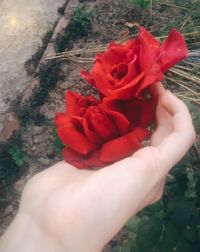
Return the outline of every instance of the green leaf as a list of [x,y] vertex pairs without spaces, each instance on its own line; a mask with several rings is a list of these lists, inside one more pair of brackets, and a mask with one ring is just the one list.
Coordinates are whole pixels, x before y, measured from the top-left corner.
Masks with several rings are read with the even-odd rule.
[[131,0],[134,2],[141,8],[144,9],[149,8],[150,4],[150,0]]
[[128,221],[128,224],[127,222],[126,226],[128,230],[133,232],[137,232],[138,226],[141,220],[141,218],[137,216],[134,217]]
[[188,181],[188,188],[185,195],[188,197],[192,198],[196,198],[196,193],[195,189],[196,183],[196,176],[193,170],[189,171],[187,175]]
[[9,152],[10,155],[15,155],[16,152],[18,152],[18,148],[15,146],[13,147],[11,147],[8,152]]
[[143,250],[147,252],[148,251],[150,251],[156,247],[160,239],[162,229],[162,225],[159,219],[157,218],[149,218],[151,219],[146,219],[141,221],[139,224],[139,226],[137,234],[136,243],[138,251],[142,251]]
[[8,152],[9,152],[9,153],[12,157],[13,161],[14,159],[16,163],[18,166],[21,166],[28,162],[29,159],[27,155],[21,151],[18,147],[14,146],[10,148]]
[[121,249],[121,252],[131,252],[132,244],[133,243],[129,240],[130,241],[126,241],[123,245]]
[[64,146],[60,139],[59,138],[55,127],[50,121],[50,126],[52,130],[52,134],[54,138],[54,142],[52,144],[53,149],[55,150],[58,155],[59,158],[62,159],[62,150]]
[[197,244],[193,244],[186,241],[185,240],[181,240],[179,243],[179,244],[176,249],[176,252],[199,252],[199,249]]
[[172,215],[171,213],[171,218],[174,222],[178,228],[182,229],[183,227],[187,225],[192,215],[196,215],[196,209],[195,205],[193,201],[189,201],[185,198],[181,198],[176,204],[173,204],[177,206],[173,209]]
[[117,246],[112,249],[113,251],[114,252],[121,252],[121,246]]
[[184,193],[187,189],[188,181],[187,174],[180,174],[180,175],[176,177],[176,181],[178,186],[178,188],[180,192],[180,193],[184,194]]
[[25,162],[21,159],[16,159],[16,163],[18,166],[22,166],[24,163]]
[[181,176],[182,174],[186,174],[186,171],[188,167],[190,164],[189,160],[187,156],[187,155],[177,164],[176,165],[170,173],[174,176],[177,177]]
[[190,242],[196,242],[198,239],[198,229],[195,227],[193,227],[187,226],[185,230],[183,230],[182,234],[185,239]]
[[179,240],[180,236],[180,233],[172,222],[167,221],[165,226],[164,229],[163,235],[161,243],[161,251],[164,252],[166,251],[167,252],[171,251],[177,244]]

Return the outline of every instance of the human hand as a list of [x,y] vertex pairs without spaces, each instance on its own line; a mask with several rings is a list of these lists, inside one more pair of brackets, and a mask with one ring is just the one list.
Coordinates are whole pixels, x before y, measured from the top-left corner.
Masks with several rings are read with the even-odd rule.
[[159,94],[160,99],[157,108],[156,116],[157,122],[157,128],[151,139],[151,146],[145,147],[136,152],[133,156],[120,161],[98,171],[78,170],[65,162],[61,162],[33,177],[28,183],[24,190],[18,214],[13,223],[5,234],[0,244],[0,251],[6,252],[10,252],[18,250],[22,252],[37,251],[46,251],[50,252],[71,251],[91,252],[100,251],[103,247],[121,228],[129,218],[146,206],[155,202],[161,198],[163,190],[165,178],[172,167],[176,163],[182,158],[195,140],[195,133],[187,107],[171,93],[158,84],[155,89]]

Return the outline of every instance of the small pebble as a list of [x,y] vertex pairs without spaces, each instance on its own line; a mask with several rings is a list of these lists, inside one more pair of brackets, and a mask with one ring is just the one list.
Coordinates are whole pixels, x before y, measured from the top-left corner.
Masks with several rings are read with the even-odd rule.
[[40,163],[41,164],[45,166],[48,166],[50,163],[49,159],[43,158],[39,158],[38,160]]

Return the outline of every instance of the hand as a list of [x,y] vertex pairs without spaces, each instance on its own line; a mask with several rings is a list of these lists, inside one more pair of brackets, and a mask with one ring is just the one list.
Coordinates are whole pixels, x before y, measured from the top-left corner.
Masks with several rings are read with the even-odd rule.
[[107,242],[119,231],[129,218],[146,206],[155,202],[161,198],[166,176],[170,170],[185,154],[191,146],[195,139],[195,134],[190,115],[187,106],[159,84],[155,88],[159,94],[160,98],[157,108],[156,116],[157,120],[157,128],[151,139],[151,146],[143,148],[130,157],[97,171],[82,170],[78,170],[65,162],[61,162],[33,177],[27,184],[23,193],[19,211],[13,223],[3,237],[0,243],[0,251],[5,252],[19,251],[34,252],[46,251],[50,252],[73,251],[90,252],[100,251]]

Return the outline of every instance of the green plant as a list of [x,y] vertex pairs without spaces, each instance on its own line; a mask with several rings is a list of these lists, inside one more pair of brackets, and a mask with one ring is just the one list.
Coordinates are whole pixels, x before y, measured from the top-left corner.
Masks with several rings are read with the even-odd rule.
[[64,146],[60,140],[57,134],[57,132],[55,128],[55,127],[51,121],[49,124],[52,130],[52,133],[54,141],[53,140],[52,146],[55,151],[58,155],[59,158],[62,159],[62,150]]
[[21,166],[28,162],[29,159],[27,155],[23,152],[16,146],[14,146],[10,148],[9,151],[8,151],[12,158],[16,163],[19,166]]
[[143,210],[135,217],[129,221],[126,227],[128,231],[128,238],[121,244],[116,247],[114,251],[121,252],[139,252],[143,251],[148,252],[196,252],[200,251],[200,159],[197,151],[195,147],[192,147],[187,156],[178,164],[174,168],[171,173],[174,179],[171,179],[167,182],[163,199],[157,203]]
[[86,36],[91,27],[91,23],[93,14],[91,11],[87,11],[85,10],[83,5],[81,4],[79,4],[75,9],[73,18],[71,27],[70,28],[71,32],[73,36],[78,36],[78,37],[82,36]]
[[[0,209],[4,208],[9,196],[9,185],[13,184],[17,179],[19,179],[21,174],[25,171],[27,167],[26,163],[24,163],[24,165],[20,167],[20,162],[18,163],[13,157],[18,151],[19,153],[23,145],[21,137],[22,131],[26,130],[25,129],[21,129],[21,130],[17,132],[5,143],[1,143],[0,146]],[[14,150],[13,148],[14,146],[18,146],[18,150]],[[22,159],[25,161],[26,159],[23,155]],[[19,157],[14,156],[18,159]]]
[[152,0],[132,0],[133,4],[134,3],[142,9],[146,9],[152,6]]
[[18,148],[22,148],[21,132],[17,132],[5,143],[1,143],[0,146],[0,191],[3,195],[3,193],[9,184],[13,183],[19,177],[21,172],[22,172],[22,169],[19,169],[19,167],[16,163],[9,151],[13,146],[18,146]]
[[72,46],[74,41],[75,40],[82,37],[87,36],[91,28],[93,13],[92,11],[86,11],[83,4],[79,4],[74,10],[74,14],[70,21],[69,25],[67,27],[62,34],[59,34],[56,41],[56,47],[55,49],[57,53],[64,51],[66,49],[71,49]]

